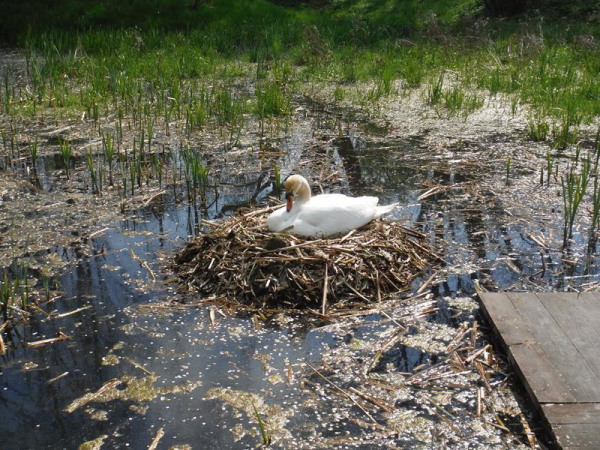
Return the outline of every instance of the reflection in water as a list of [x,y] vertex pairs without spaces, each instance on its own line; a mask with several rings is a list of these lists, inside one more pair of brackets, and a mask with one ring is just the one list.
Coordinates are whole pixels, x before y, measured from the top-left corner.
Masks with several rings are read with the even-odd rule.
[[[363,322],[342,333],[308,327],[299,321],[256,328],[252,320],[217,315],[213,324],[206,309],[163,310],[146,307],[177,295],[163,281],[157,258],[184,245],[188,237],[202,231],[202,220],[227,216],[244,204],[263,202],[272,191],[271,168],[254,170],[235,168],[212,175],[206,206],[197,208],[181,203],[169,189],[158,201],[114,225],[90,244],[90,254],[59,280],[65,295],[53,305],[59,314],[83,308],[79,313],[61,318],[32,316],[30,324],[6,335],[18,342],[31,342],[65,332],[72,340],[33,349],[19,346],[3,360],[0,382],[0,427],[5,443],[18,443],[14,448],[75,448],[83,442],[107,435],[107,448],[147,448],[160,426],[167,430],[160,446],[189,444],[196,448],[252,447],[258,443],[257,437],[246,435],[237,443],[230,429],[240,422],[247,430],[255,426],[253,416],[232,414],[231,406],[205,398],[210,389],[221,388],[250,392],[284,408],[287,426],[297,438],[310,442],[315,421],[297,382],[287,382],[289,374],[302,372],[301,361],[319,362],[324,352],[334,350],[342,343],[373,339],[383,329],[378,315],[365,317]],[[575,265],[557,275],[561,255],[545,253],[540,258],[540,248],[529,237],[526,225],[506,222],[501,201],[492,194],[473,195],[466,185],[485,174],[462,173],[459,169],[434,170],[423,142],[413,137],[379,143],[347,133],[349,137],[335,139],[325,151],[342,172],[338,188],[353,195],[378,195],[383,203],[400,202],[402,207],[395,217],[422,229],[442,249],[447,263],[445,281],[433,286],[439,308],[432,320],[453,325],[455,313],[443,298],[474,291],[474,280],[490,283],[494,289],[508,289],[530,276],[538,286],[560,286],[566,276],[581,275],[583,268]],[[135,378],[158,377],[152,385],[162,393],[149,400],[127,397],[105,403],[93,401],[69,414],[64,409],[73,401],[124,375]],[[328,126],[328,118],[317,114],[312,125],[301,124],[278,144],[284,154],[278,164],[284,177],[297,168],[306,143],[314,130]],[[373,370],[392,364],[400,372],[409,372],[421,364],[436,363],[433,355],[398,343]],[[38,158],[37,172],[40,184],[45,191],[52,190],[63,161],[60,157]],[[417,198],[431,186],[454,187],[421,201]],[[71,248],[56,248],[64,260],[77,260]],[[200,385],[187,393],[174,388],[188,382]],[[331,435],[354,428],[349,424],[332,426]],[[150,262],[158,281],[154,280],[139,258]],[[261,167],[255,154],[247,167]]]

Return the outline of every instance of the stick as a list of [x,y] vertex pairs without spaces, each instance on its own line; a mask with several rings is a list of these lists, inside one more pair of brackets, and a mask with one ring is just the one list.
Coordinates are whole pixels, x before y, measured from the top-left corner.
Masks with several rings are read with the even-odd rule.
[[68,375],[70,373],[67,371],[47,381],[48,386],[49,385],[55,382]]
[[157,432],[152,442],[148,448],[148,450],[155,450],[157,447],[159,442],[164,435],[164,429],[165,428],[161,427],[157,430]]
[[327,298],[328,288],[328,266],[326,263],[325,268],[324,283],[323,287],[322,304],[322,313],[325,317],[326,313]]
[[487,345],[476,352],[465,359],[465,362],[470,363],[487,350],[490,346],[489,344]]
[[37,347],[57,342],[70,339],[72,338],[62,332],[59,332],[59,336],[54,338],[45,339],[37,341],[30,342],[26,344],[29,347]]
[[374,404],[374,405],[387,412],[394,412],[394,407],[385,401],[365,393],[360,391],[354,387],[350,387],[349,390],[354,393],[368,401]]
[[156,375],[138,363],[126,357],[123,358],[135,367],[141,370],[149,375],[154,377]]
[[376,425],[381,426],[360,404],[356,402],[352,396],[338,386],[323,375],[314,367],[307,361],[306,363],[311,369],[328,383],[350,400]]
[[164,194],[165,194],[166,191],[163,190],[151,196],[148,200],[144,202],[143,206],[144,208],[148,206],[155,198]]
[[143,266],[149,273],[154,281],[156,281],[156,278],[154,273],[146,261],[136,255],[132,248],[131,250],[130,248],[130,253],[133,259]]
[[417,291],[416,294],[417,295],[421,294],[428,286],[432,281],[437,274],[437,272],[434,272],[423,284]]
[[80,312],[84,310],[89,309],[92,307],[88,305],[89,306],[82,307],[72,311],[54,316],[55,319],[66,317]]
[[94,232],[89,235],[88,234],[88,239],[90,239],[97,235],[98,235],[110,229],[109,227],[105,227],[104,229],[98,230]]
[[532,450],[536,448],[537,446],[537,442],[536,438],[535,433],[533,433],[523,413],[519,414],[519,418],[522,424],[530,446]]
[[68,413],[71,413],[103,394],[104,392],[117,386],[123,383],[117,379],[112,379],[104,384],[99,390],[94,393],[90,393],[86,394],[82,397],[74,401],[68,406],[63,410]]

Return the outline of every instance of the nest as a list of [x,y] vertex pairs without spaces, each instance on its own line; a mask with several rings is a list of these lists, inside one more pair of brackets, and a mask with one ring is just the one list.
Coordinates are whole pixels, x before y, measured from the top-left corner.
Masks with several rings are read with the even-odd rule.
[[324,313],[327,305],[350,302],[368,303],[410,289],[411,282],[437,258],[422,234],[406,228],[399,223],[378,221],[338,238],[306,240],[286,233],[272,233],[266,229],[266,217],[275,209],[266,208],[220,222],[205,221],[206,233],[194,238],[175,257],[175,269],[189,291],[196,291],[206,297],[236,302],[263,308],[278,306],[289,308],[321,306]]

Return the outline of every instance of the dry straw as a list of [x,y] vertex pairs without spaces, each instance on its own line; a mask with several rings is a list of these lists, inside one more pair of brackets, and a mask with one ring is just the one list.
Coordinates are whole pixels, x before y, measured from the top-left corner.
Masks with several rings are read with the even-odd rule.
[[410,282],[433,262],[439,260],[425,240],[425,236],[398,223],[378,221],[342,237],[323,239],[305,240],[287,233],[272,233],[266,229],[266,218],[275,208],[266,208],[217,223],[204,220],[206,233],[194,238],[175,256],[176,270],[189,292],[199,292],[204,296],[266,308],[280,306],[287,308],[308,307],[321,307],[323,314],[328,306],[349,302],[361,304],[380,300],[384,297],[410,289]]

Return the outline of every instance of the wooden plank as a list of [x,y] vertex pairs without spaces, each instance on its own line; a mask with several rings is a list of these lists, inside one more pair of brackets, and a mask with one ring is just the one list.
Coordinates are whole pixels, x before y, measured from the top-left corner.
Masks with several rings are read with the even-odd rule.
[[600,293],[587,293],[578,295],[574,293],[481,293],[480,297],[483,311],[500,337],[511,361],[529,394],[549,425],[559,444],[563,449],[582,450],[600,449]]
[[596,424],[566,424],[553,426],[553,431],[560,446],[564,449],[574,449],[582,447],[593,448],[598,449],[600,446],[600,427]]
[[600,293],[582,293],[578,295],[581,307],[586,311],[588,316],[597,323],[600,323]]
[[548,404],[542,405],[543,412],[549,422],[553,424],[575,424],[579,423],[584,424],[596,424],[600,430],[600,403],[568,403],[566,404]]
[[510,355],[514,361],[515,366],[525,387],[529,394],[539,406],[542,398],[544,402],[564,403],[575,402],[576,400],[570,388],[561,377],[556,368],[538,343],[527,343],[511,346]]
[[481,300],[488,319],[495,328],[505,346],[509,346],[526,342],[535,342],[535,339],[529,330],[527,326],[513,305],[506,293],[481,293],[479,296]]
[[[600,380],[593,371],[536,295],[520,293],[511,293],[507,295],[545,353],[552,362],[562,380],[570,389],[577,402],[600,402]],[[543,396],[538,396],[539,403],[548,403],[557,401]]]
[[[585,360],[597,377],[600,377],[600,319],[591,314],[586,299],[571,294],[567,295],[559,293],[545,293],[536,295],[556,321],[562,330]],[[600,306],[600,302],[596,303]]]

